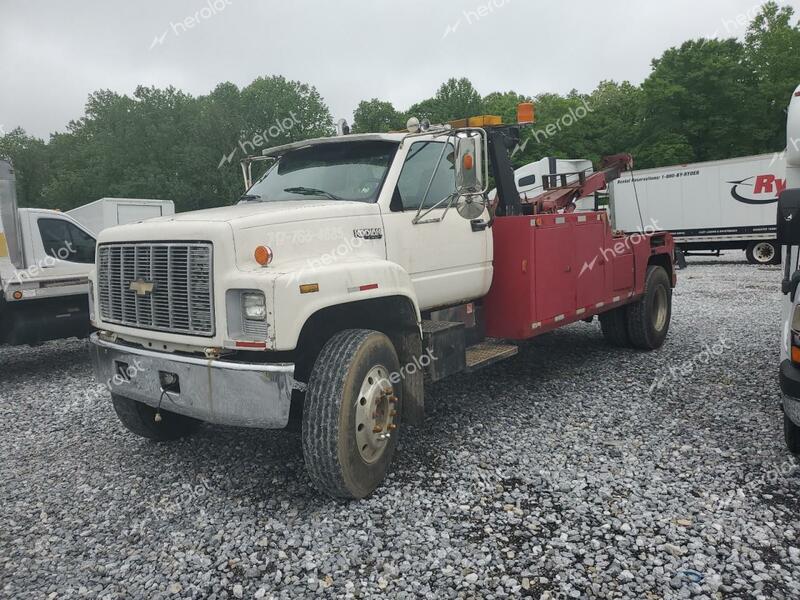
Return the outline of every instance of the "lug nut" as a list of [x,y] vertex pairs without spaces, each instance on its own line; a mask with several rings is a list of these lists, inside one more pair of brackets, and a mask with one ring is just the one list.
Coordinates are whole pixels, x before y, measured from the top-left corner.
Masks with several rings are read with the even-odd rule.
[[380,426],[375,426],[373,429],[373,433],[381,433],[383,430],[384,429]]
[[393,424],[389,424],[388,426],[388,430],[391,431],[393,431],[397,429],[397,425]]

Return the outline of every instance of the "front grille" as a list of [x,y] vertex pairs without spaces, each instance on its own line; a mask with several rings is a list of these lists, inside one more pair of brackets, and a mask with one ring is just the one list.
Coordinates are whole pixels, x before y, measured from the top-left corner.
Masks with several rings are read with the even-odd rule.
[[206,242],[190,243],[155,242],[151,243],[112,244],[99,246],[97,265],[98,301],[102,321],[143,329],[210,337],[214,335],[214,314],[212,268],[212,245]]

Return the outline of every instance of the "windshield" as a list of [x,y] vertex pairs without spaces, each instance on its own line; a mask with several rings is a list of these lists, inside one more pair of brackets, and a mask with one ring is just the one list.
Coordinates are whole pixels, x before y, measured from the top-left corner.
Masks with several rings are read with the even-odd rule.
[[395,142],[371,141],[367,142],[348,142],[321,144],[288,152],[243,196],[242,201],[282,201],[312,199],[327,199],[366,202],[376,202],[385,177],[398,146]]

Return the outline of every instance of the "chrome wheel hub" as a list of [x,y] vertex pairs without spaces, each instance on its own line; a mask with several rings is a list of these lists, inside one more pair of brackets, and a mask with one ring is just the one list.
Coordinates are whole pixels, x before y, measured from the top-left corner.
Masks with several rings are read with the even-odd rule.
[[357,448],[363,460],[368,463],[374,463],[381,458],[396,428],[397,406],[397,398],[394,393],[394,389],[389,380],[389,371],[383,365],[376,365],[368,372],[363,382],[356,400],[355,431]]
[[656,291],[653,301],[653,311],[654,327],[657,332],[662,331],[666,325],[668,312],[668,301],[667,290],[663,287],[659,287]]
[[765,243],[759,243],[754,249],[753,253],[759,263],[768,263],[772,261],[775,257],[775,248],[771,244]]

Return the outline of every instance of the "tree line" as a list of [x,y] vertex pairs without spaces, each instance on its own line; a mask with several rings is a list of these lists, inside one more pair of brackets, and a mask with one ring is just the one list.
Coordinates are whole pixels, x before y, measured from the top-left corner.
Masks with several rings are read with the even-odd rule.
[[[604,155],[631,152],[638,169],[780,151],[785,147],[785,113],[791,93],[800,81],[800,26],[792,8],[769,1],[749,23],[744,39],[703,39],[688,41],[652,61],[652,71],[641,85],[603,80],[591,93],[528,93],[518,90],[480,94],[467,78],[451,78],[432,96],[402,111],[380,98],[362,101],[354,111],[353,130],[357,132],[402,130],[411,115],[437,123],[479,114],[496,114],[513,123],[519,102],[532,101],[536,103],[537,123],[525,132],[523,142],[513,158],[518,166],[548,156],[597,160]],[[83,116],[45,142],[17,128],[0,137],[0,155],[11,157],[16,167],[20,205],[67,209],[107,196],[173,199],[179,211],[230,204],[244,192],[238,160],[272,146],[333,133],[335,121],[316,87],[279,76],[260,77],[244,88],[222,82],[210,94],[196,97],[173,88],[138,87],[131,96],[103,89],[90,95]]]

